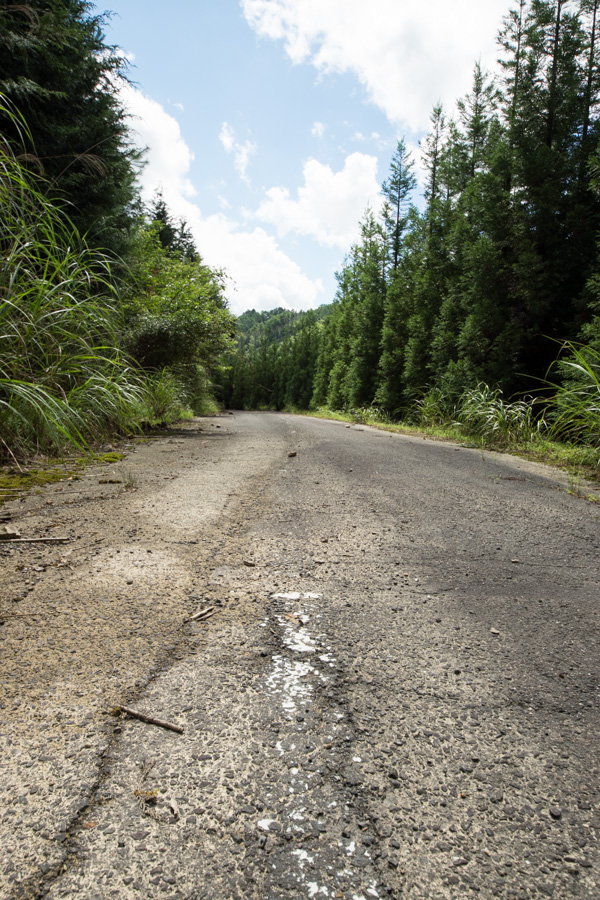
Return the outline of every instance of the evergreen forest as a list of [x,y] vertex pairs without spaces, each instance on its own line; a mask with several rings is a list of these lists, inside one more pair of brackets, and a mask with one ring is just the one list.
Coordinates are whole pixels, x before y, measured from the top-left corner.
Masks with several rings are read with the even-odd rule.
[[600,265],[597,245],[600,228],[599,0],[521,0],[505,17],[498,34],[499,66],[493,74],[474,64],[471,91],[457,102],[454,116],[438,105],[431,111],[430,130],[418,148],[425,175],[424,204],[416,205],[416,163],[400,139],[381,187],[381,211],[366,210],[360,225],[360,240],[351,248],[337,277],[338,289],[331,305],[295,316],[276,309],[271,315],[248,313],[239,321],[243,332],[236,352],[228,355],[228,373],[223,383],[223,402],[242,408],[263,407],[370,411],[389,419],[447,420],[471,414],[478,400],[484,416],[520,412],[531,426],[536,420],[571,439],[600,443]]

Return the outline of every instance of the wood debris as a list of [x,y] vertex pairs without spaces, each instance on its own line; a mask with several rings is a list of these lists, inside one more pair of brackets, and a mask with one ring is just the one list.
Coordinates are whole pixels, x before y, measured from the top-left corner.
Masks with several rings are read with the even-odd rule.
[[182,734],[184,733],[184,729],[180,726],[145,714],[125,706],[122,706],[118,709],[125,714],[149,724],[151,724]]
[[209,617],[214,614],[214,606],[211,606],[197,612],[191,616],[189,618],[187,621],[196,621],[204,619]]
[[71,540],[71,538],[64,536],[30,538],[24,538],[20,537],[16,538],[10,537],[5,537],[0,534],[0,541],[3,543],[32,543],[55,542],[66,542]]

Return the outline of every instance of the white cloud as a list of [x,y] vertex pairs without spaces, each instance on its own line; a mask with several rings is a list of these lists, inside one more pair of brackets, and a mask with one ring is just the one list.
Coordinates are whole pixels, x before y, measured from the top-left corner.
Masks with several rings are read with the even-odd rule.
[[259,227],[249,230],[244,230],[230,218],[222,214],[195,221],[190,216],[189,221],[203,256],[210,264],[226,268],[237,287],[236,292],[230,295],[230,309],[237,315],[247,309],[267,310],[280,306],[286,308],[305,309],[325,302],[322,283],[319,279],[311,280],[302,271],[298,265],[279,248],[275,239]]
[[293,199],[288,188],[274,187],[269,189],[256,214],[259,218],[276,226],[279,235],[284,236],[291,232],[314,237],[323,245],[345,250],[358,238],[359,222],[367,205],[377,208],[380,203],[380,188],[377,178],[377,157],[356,152],[348,156],[341,171],[334,173],[329,166],[311,158],[304,166],[304,185],[298,189],[297,199]]
[[234,159],[234,166],[243,181],[248,184],[250,183],[247,173],[247,170],[251,156],[257,149],[256,144],[248,140],[243,144],[236,142],[234,129],[226,122],[224,122],[220,131],[219,138],[227,153],[233,153]]
[[[132,123],[140,146],[148,147],[147,164],[142,175],[142,195],[145,200],[150,199],[157,188],[161,188],[166,202],[174,216],[184,218],[191,229],[201,254],[208,265],[225,269],[235,288],[227,291],[231,311],[237,315],[252,307],[262,311],[278,306],[298,309],[311,307],[325,301],[320,279],[312,280],[302,272],[301,268],[280,249],[275,239],[259,227],[246,228],[224,214],[205,217],[193,199],[195,191],[188,175],[193,157],[183,138],[177,121],[158,103],[129,85],[121,87],[121,99],[132,116]],[[227,206],[227,200],[220,198],[221,206]],[[226,141],[228,131],[222,132]],[[232,134],[232,149],[235,142]]]
[[370,135],[366,135],[359,131],[356,131],[352,136],[352,140],[357,142],[362,143],[370,141],[379,142],[381,141],[381,137],[379,133],[373,130]]
[[234,145],[234,131],[228,123],[224,122],[219,135],[219,139],[228,153],[232,152]]
[[143,192],[146,196],[150,196],[161,187],[166,195],[175,195],[188,198],[194,196],[195,190],[187,175],[194,156],[183,139],[178,122],[156,101],[142,93],[131,85],[126,83],[121,86],[121,98],[131,117],[130,122],[134,138],[139,147],[149,147],[148,165],[144,168],[141,179]]
[[365,88],[371,101],[381,108],[391,121],[416,135],[427,129],[430,110],[440,98],[450,109],[458,97],[470,88],[470,75],[475,60],[480,58],[485,66],[492,67],[496,58],[495,34],[508,7],[506,0],[430,0],[424,4],[411,0],[312,0],[240,0],[247,22],[260,35],[285,42],[285,50],[294,63],[311,63],[321,74],[353,72]]
[[311,130],[311,134],[316,137],[321,138],[323,137],[326,129],[326,127],[323,122],[315,121],[313,125]]

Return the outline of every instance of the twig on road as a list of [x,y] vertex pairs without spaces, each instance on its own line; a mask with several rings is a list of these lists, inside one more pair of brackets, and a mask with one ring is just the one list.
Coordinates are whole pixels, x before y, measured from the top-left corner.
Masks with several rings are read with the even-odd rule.
[[0,544],[15,543],[29,543],[52,542],[67,542],[72,540],[71,538],[62,536],[58,537],[21,538],[5,538],[0,535]]
[[187,621],[194,621],[203,619],[208,618],[214,613],[214,605],[197,612],[189,617]]
[[145,714],[124,706],[120,706],[118,709],[122,712],[132,717],[140,720],[146,723],[151,724],[182,734],[184,733],[184,729],[180,726]]

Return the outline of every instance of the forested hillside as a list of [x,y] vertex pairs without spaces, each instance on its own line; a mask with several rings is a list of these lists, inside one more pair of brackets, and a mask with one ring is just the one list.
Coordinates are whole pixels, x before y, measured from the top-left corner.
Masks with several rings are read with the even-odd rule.
[[55,453],[74,446],[82,448],[107,435],[139,428],[143,423],[167,420],[212,406],[207,370],[232,343],[233,321],[224,298],[223,274],[205,265],[184,222],[175,221],[160,196],[146,209],[141,202],[136,177],[143,162],[140,152],[134,149],[118,89],[127,72],[122,54],[106,43],[103,32],[106,17],[92,13],[92,5],[82,0],[35,0],[22,4],[0,4],[0,459],[14,461],[38,453]]
[[598,234],[600,223],[598,0],[521,0],[503,21],[498,37],[500,59],[497,71],[489,74],[475,64],[471,91],[458,102],[454,117],[438,106],[432,111],[430,132],[421,143],[420,154],[425,173],[423,208],[415,206],[415,163],[400,140],[381,190],[384,201],[380,214],[367,209],[361,224],[361,238],[349,253],[337,278],[339,288],[328,316],[319,325],[310,313],[301,319],[290,339],[278,345],[265,338],[259,346],[243,343],[227,384],[226,399],[234,405],[250,407],[264,404],[349,409],[372,404],[398,418],[428,395],[449,406],[481,383],[508,394],[537,391],[566,341],[585,344],[581,360],[569,355],[571,379],[597,397],[600,347]]
[[[260,347],[263,343],[272,344],[278,344],[293,336],[295,330],[299,327],[306,313],[280,308],[260,313],[253,309],[245,312],[236,319],[238,334],[238,346],[244,349]],[[320,306],[311,313],[317,323],[331,314],[332,304]]]
[[237,319],[238,334],[237,350],[226,355],[221,376],[222,401],[227,405],[244,408],[270,408],[279,409],[285,406],[309,407],[313,392],[313,382],[322,325],[334,308],[330,305],[324,305],[315,310],[297,312],[279,308],[269,312],[247,311]]

